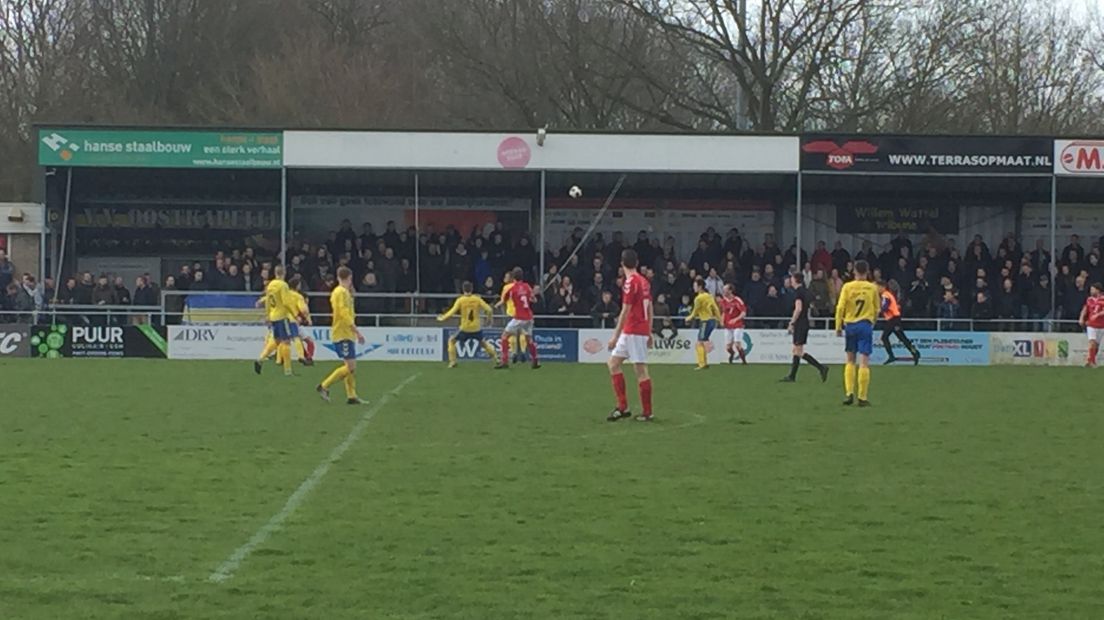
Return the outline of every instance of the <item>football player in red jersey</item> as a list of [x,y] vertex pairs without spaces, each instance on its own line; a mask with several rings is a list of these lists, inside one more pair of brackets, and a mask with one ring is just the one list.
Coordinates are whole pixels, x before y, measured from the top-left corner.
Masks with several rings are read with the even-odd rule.
[[722,321],[725,332],[726,350],[729,355],[729,364],[734,363],[735,356],[739,355],[742,364],[747,365],[746,354],[743,344],[744,324],[747,311],[746,305],[742,299],[735,294],[735,287],[731,284],[725,284],[723,294],[719,301],[722,312]]
[[514,284],[507,293],[509,301],[513,303],[515,310],[515,315],[508,323],[503,333],[501,343],[501,360],[496,369],[509,369],[510,351],[510,337],[518,337],[518,342],[522,341],[521,336],[525,336],[528,342],[528,351],[533,369],[540,368],[535,341],[533,337],[534,318],[533,309],[534,296],[531,287],[524,280],[524,271],[519,267],[515,267],[511,273]]
[[1098,282],[1091,285],[1090,290],[1090,296],[1087,300],[1081,314],[1079,322],[1081,326],[1086,328],[1088,340],[1088,356],[1085,367],[1095,367],[1100,346],[1104,338],[1104,285]]
[[607,418],[611,422],[632,416],[628,408],[623,363],[627,360],[633,364],[638,386],[642,409],[642,414],[635,420],[648,421],[653,420],[652,399],[652,385],[647,366],[647,353],[652,344],[652,330],[653,312],[650,285],[647,279],[637,271],[639,260],[635,250],[627,249],[622,252],[622,265],[626,274],[622,290],[622,307],[613,336],[607,346],[612,353],[608,365],[617,402],[617,406]]

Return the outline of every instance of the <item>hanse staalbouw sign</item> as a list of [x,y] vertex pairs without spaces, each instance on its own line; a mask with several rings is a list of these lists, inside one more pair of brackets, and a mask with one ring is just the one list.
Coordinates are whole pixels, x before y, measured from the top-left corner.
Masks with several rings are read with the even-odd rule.
[[122,167],[172,168],[281,168],[283,161],[283,137],[281,132],[145,130],[113,129],[41,128],[39,132],[38,164],[45,166]]

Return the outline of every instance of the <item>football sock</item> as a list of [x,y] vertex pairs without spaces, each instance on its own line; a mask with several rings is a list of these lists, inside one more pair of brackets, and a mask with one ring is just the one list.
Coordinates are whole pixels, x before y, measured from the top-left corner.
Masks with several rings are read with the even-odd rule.
[[742,348],[737,348],[737,352],[743,364],[747,364],[746,353],[744,349]]
[[527,349],[530,356],[530,361],[535,364],[538,363],[538,359],[537,348],[535,342],[527,339]]
[[339,381],[345,378],[348,374],[348,369],[343,363],[321,382],[323,388],[328,388]]
[[611,379],[615,395],[617,399],[617,408],[622,411],[628,410],[625,378],[623,373],[618,373],[611,376]]
[[347,372],[344,378],[344,385],[346,394],[349,399],[357,398],[355,373]]
[[291,374],[291,357],[290,344],[287,342],[281,342],[278,346],[277,351],[285,372],[287,374]]
[[860,367],[858,370],[858,396],[859,400],[867,400],[871,375],[869,367]]
[[510,361],[509,350],[510,352],[510,335],[503,334],[501,341],[501,347],[502,351],[501,356],[501,361],[502,365],[508,365]]
[[1088,363],[1095,364],[1097,360],[1099,346],[1097,342],[1091,340],[1089,344],[1088,355]]
[[528,349],[528,342],[529,340],[527,336],[523,334],[519,334],[515,339],[514,343],[515,347],[514,351],[520,352]]
[[696,348],[697,364],[699,368],[703,368],[707,366],[707,355],[706,348],[704,343],[698,342]]
[[306,357],[307,360],[313,360],[315,349],[315,344],[312,339],[308,339],[304,341]]
[[820,371],[824,368],[815,357],[808,353],[805,353],[802,358],[809,364],[811,365],[819,371]]
[[[447,346],[448,348],[448,359],[451,364],[456,363],[458,354],[457,351],[457,345],[456,341],[450,339]],[[492,355],[492,359],[496,356]]]
[[[644,416],[652,416],[652,383],[650,378],[638,382],[638,386],[642,407],[642,412]],[[623,374],[622,377],[623,382]]]
[[273,353],[277,351],[277,345],[278,343],[274,340],[267,340],[265,345],[258,359],[258,360],[263,362],[269,358]]
[[729,355],[729,356],[728,360],[730,364],[733,362],[736,354],[736,352],[732,346],[728,346],[727,348],[726,346],[726,351]]
[[801,357],[794,355],[791,361],[791,369],[789,375],[790,378],[796,378],[798,371],[801,359]]
[[852,361],[845,364],[844,374],[845,396],[852,396],[855,394],[856,374],[856,366]]
[[487,341],[483,341],[482,346],[485,351],[493,362],[495,361],[497,356],[495,351],[492,345]]
[[294,339],[295,351],[299,359],[306,359],[306,354],[304,344],[301,338]]

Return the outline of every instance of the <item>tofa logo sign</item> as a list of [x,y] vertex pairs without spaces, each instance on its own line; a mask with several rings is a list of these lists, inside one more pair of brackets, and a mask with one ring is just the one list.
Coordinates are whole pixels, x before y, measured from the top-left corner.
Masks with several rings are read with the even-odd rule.
[[76,143],[70,141],[59,133],[54,132],[42,138],[42,142],[49,148],[58,154],[61,159],[65,161],[71,160],[75,153],[80,150],[80,146]]
[[826,162],[829,167],[838,170],[845,170],[854,166],[856,162],[856,155],[871,155],[878,152],[878,146],[868,141],[847,141],[842,146],[831,140],[821,140],[807,143],[801,149],[807,153],[826,153]]

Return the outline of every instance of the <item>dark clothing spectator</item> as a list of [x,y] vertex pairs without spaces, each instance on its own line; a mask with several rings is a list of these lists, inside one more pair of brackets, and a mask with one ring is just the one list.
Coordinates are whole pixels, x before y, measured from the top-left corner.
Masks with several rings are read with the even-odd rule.
[[0,259],[0,291],[6,291],[8,285],[14,281],[16,270],[15,265],[7,258],[6,254],[7,253],[0,249],[0,254],[4,255]]
[[159,305],[159,298],[158,293],[153,286],[142,283],[136,286],[133,295],[133,305],[138,306],[154,306]]
[[74,303],[77,305],[93,305],[93,286],[90,280],[84,280],[78,284],[74,291]]
[[121,283],[116,283],[114,287],[114,300],[116,305],[131,305],[131,294],[127,288]]
[[847,263],[851,261],[851,254],[847,250],[843,248],[841,244],[837,242],[836,247],[831,253],[832,261],[832,268],[842,274],[846,271]]
[[591,316],[593,320],[593,327],[598,328],[611,328],[615,327],[621,309],[618,303],[611,298],[599,300],[591,309]]
[[988,323],[994,318],[993,304],[989,296],[984,293],[979,293],[971,309],[971,317],[974,321],[974,331],[988,331],[989,327]]
[[92,304],[97,305],[116,305],[116,291],[105,282],[95,287],[92,292]]

